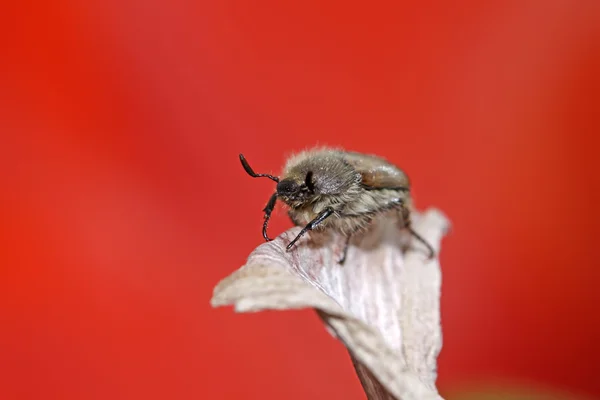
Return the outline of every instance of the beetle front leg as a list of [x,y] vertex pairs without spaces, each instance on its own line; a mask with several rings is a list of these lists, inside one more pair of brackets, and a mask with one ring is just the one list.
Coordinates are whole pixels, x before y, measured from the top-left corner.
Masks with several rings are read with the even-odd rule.
[[320,213],[302,229],[299,233],[288,245],[286,249],[289,250],[293,247],[297,240],[298,240],[307,232],[313,229],[334,213],[333,209],[328,207]]

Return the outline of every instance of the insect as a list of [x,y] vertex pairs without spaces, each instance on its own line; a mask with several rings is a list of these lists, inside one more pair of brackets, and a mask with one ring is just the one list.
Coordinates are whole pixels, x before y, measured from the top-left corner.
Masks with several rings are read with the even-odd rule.
[[273,240],[268,236],[267,230],[270,217],[278,199],[289,207],[288,215],[296,226],[302,226],[301,232],[287,245],[288,252],[301,237],[311,230],[332,229],[346,236],[345,245],[339,263],[344,264],[352,235],[364,229],[378,216],[386,212],[396,212],[403,225],[413,236],[427,247],[430,257],[434,257],[434,251],[431,245],[412,229],[410,214],[410,182],[408,177],[401,169],[379,156],[329,148],[318,148],[301,152],[288,159],[284,167],[282,177],[255,173],[243,155],[239,155],[243,168],[252,177],[265,177],[277,182],[276,191],[271,196],[264,209],[263,237],[267,241]]

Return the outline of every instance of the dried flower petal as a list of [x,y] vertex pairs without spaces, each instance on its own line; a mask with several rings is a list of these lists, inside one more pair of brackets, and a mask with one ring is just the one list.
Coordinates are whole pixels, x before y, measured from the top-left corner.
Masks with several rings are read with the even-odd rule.
[[[287,252],[285,247],[301,229],[296,227],[288,230],[271,242],[260,245],[251,253],[245,265],[216,285],[211,302],[213,306],[234,305],[237,312],[246,312],[275,309],[315,308],[328,330],[348,348],[365,391],[370,399],[395,399],[406,400],[441,399],[435,387],[437,358],[442,344],[439,304],[441,280],[440,266],[437,257],[428,261],[426,248],[405,230],[399,230],[394,219],[382,218],[366,233],[353,237],[345,264],[338,263],[344,244],[344,238],[338,235],[313,233],[301,239],[292,251]],[[438,211],[433,209],[421,214],[413,213],[413,228],[420,234],[439,252],[441,239],[449,226],[448,220]]]

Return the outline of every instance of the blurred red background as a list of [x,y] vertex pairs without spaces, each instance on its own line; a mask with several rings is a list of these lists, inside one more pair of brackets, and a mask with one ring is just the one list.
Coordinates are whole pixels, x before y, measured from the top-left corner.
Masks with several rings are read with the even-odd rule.
[[[444,240],[441,258],[444,275],[442,306],[444,345],[439,361],[439,389],[451,399],[479,384],[524,385],[600,398],[598,363],[600,356],[599,277],[595,237],[599,221],[600,9],[598,1],[376,2],[176,1],[73,1],[3,3],[0,115],[2,175],[0,309],[0,398],[5,399],[360,399],[364,397],[344,348],[327,334],[312,311],[235,315],[230,308],[211,310],[209,302],[214,284],[243,264],[248,253],[261,242],[262,208],[273,188],[271,182],[252,180],[243,171],[236,156],[242,151],[256,170],[278,172],[287,154],[319,143],[384,155],[411,174],[418,208],[440,207],[453,222],[454,231]],[[291,225],[281,211],[272,224],[273,235]]]

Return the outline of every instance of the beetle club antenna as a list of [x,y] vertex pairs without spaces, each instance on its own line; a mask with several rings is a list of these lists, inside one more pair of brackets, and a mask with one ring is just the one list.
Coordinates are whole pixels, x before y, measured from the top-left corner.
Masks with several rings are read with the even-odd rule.
[[255,173],[249,165],[243,154],[240,154],[239,157],[243,167],[248,174],[253,177],[266,177],[276,182],[279,182],[279,178],[271,175],[269,174],[259,174]]

